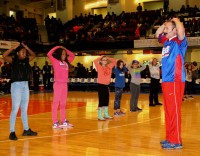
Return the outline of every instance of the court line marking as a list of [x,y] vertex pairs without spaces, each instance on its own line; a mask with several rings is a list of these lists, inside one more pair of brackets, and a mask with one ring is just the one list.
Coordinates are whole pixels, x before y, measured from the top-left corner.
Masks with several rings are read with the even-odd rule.
[[[144,121],[132,123],[123,125],[117,126],[106,128],[97,129],[85,131],[76,132],[72,133],[64,134],[57,135],[41,136],[42,137],[33,136],[33,138],[19,139],[17,141],[31,140],[40,139],[55,137],[62,136],[68,136],[72,135],[81,134],[87,133],[96,132],[104,130],[114,129],[115,128],[119,128],[127,126],[139,124],[148,122],[162,118],[160,117],[162,116],[158,117]],[[12,140],[3,140],[5,141],[0,141],[0,143],[12,142]],[[99,122],[106,122],[104,121],[96,121]]]

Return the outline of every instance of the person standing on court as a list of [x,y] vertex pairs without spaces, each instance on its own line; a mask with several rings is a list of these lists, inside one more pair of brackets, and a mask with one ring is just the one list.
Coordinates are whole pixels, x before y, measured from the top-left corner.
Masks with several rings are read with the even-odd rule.
[[116,64],[116,66],[113,70],[113,72],[115,75],[115,92],[114,109],[114,116],[122,116],[126,114],[120,109],[121,101],[123,90],[123,89],[125,86],[125,74],[127,71],[127,69],[125,65],[123,60],[118,60]]
[[130,111],[133,112],[142,111],[142,109],[138,107],[138,101],[140,92],[141,76],[141,71],[143,71],[146,67],[145,65],[140,63],[139,61],[135,60],[133,60],[127,67],[129,71],[130,75],[131,73],[130,91],[131,95],[130,102]]
[[33,76],[34,92],[35,91],[39,91],[39,83],[40,73],[40,69],[38,65],[37,67],[37,62],[34,62],[34,66],[32,66]]
[[[66,118],[66,105],[68,90],[68,76],[70,63],[74,60],[75,56],[73,53],[64,47],[62,46],[56,46],[50,50],[47,55],[51,62],[53,66],[54,74],[53,95],[52,114],[53,125],[52,128],[55,129],[65,127],[73,127],[73,126]],[[58,114],[58,108],[60,104],[60,116],[61,122],[59,121],[57,116]]]
[[45,65],[43,67],[43,79],[44,89],[50,89],[50,85],[51,71],[51,67],[52,66],[48,65],[48,61],[45,61]]
[[149,102],[149,106],[163,105],[160,102],[159,104],[158,95],[160,87],[160,72],[161,74],[160,66],[160,62],[159,64],[156,58],[152,58],[154,59],[151,62],[150,60],[149,67],[151,81],[150,84],[150,89]]
[[[114,58],[110,58],[106,56],[101,56],[103,57],[98,57],[98,58],[94,60],[94,63],[98,73],[98,96],[99,100],[98,109],[98,120],[103,121],[106,119],[112,119],[112,118],[109,114],[108,110],[109,100],[109,86],[111,78],[112,70],[112,69],[115,65],[116,64],[116,60]],[[104,116],[102,116],[102,110],[104,107]]]
[[[21,116],[24,129],[23,133],[21,134],[24,136],[36,136],[38,132],[34,132],[29,128],[28,121],[28,117],[27,113],[29,100],[29,82],[32,77],[32,70],[29,61],[31,61],[35,58],[35,54],[28,46],[23,43],[21,43],[11,48],[4,53],[3,56],[8,62],[12,64],[11,77],[11,90],[12,106],[12,110],[10,116],[10,132],[9,139],[12,140],[16,140],[18,139],[15,133],[15,127],[16,119],[19,108],[20,106],[21,110]],[[9,56],[12,51],[14,51],[14,58],[11,56]],[[28,51],[28,56],[27,54]]]
[[156,34],[156,38],[157,36],[159,42],[163,44],[162,55],[162,86],[164,102],[165,119],[166,127],[166,139],[160,142],[163,149],[178,149],[182,148],[181,127],[181,108],[184,91],[186,75],[185,76],[184,61],[185,55],[187,48],[187,42],[185,34],[185,29],[183,23],[177,18],[172,18],[171,20],[167,21],[157,29]]

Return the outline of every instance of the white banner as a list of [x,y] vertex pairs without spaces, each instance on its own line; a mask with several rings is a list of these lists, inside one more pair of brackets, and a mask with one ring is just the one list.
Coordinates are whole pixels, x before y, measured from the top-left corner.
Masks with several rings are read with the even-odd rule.
[[0,49],[11,49],[9,48],[13,47],[18,43],[20,42],[8,41],[6,41],[0,40]]
[[199,46],[200,44],[200,37],[187,37],[188,45],[191,46]]
[[139,40],[134,40],[134,48],[140,48],[155,47],[162,47],[163,45],[158,42],[158,39],[141,39]]

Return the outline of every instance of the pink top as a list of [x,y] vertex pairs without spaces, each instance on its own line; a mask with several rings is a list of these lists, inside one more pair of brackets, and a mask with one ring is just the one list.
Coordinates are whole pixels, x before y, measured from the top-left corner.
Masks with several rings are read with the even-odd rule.
[[98,83],[100,84],[109,85],[110,83],[112,71],[112,69],[115,65],[116,64],[116,60],[112,58],[106,58],[110,61],[112,62],[105,66],[100,65],[99,62],[101,58],[102,57],[98,58],[95,60],[94,59],[94,63],[97,69],[98,75]]
[[[49,58],[53,66],[54,72],[54,82],[68,82],[68,76],[69,68],[68,64],[64,61],[62,62],[59,60],[58,60],[51,55],[55,52],[55,49],[56,51],[59,47],[60,49],[60,46],[57,46],[53,48],[48,52],[47,56],[49,57]],[[74,60],[75,56],[71,51],[67,50],[66,51],[67,55],[70,55],[68,56],[68,60],[70,63]]]

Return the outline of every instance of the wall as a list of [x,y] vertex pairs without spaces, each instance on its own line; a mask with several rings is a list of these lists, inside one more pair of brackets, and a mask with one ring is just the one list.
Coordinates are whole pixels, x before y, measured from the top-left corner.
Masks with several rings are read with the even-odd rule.
[[100,8],[98,9],[93,9],[93,14],[96,15],[94,14],[100,15],[101,13],[104,19],[107,14],[107,8]]
[[150,10],[156,10],[162,8],[163,8],[164,5],[162,1],[157,1],[159,2],[144,2],[144,11],[145,9]]
[[139,2],[143,8],[144,11],[143,3],[139,1],[135,0],[125,0],[125,12],[137,12],[137,7]]
[[79,16],[81,12],[84,16],[84,14],[88,14],[90,12],[92,15],[92,10],[90,9],[85,10],[84,7],[86,3],[85,1],[79,0],[74,0],[73,7],[73,17],[75,17],[75,15]]
[[66,8],[63,10],[56,10],[56,14],[57,18],[60,18],[63,23],[64,23],[72,19],[73,17],[73,0],[67,0],[65,6],[66,4]]
[[182,5],[186,5],[186,0],[169,0],[169,11],[172,9],[175,11],[181,10],[180,9]]
[[121,7],[124,7],[120,4],[125,2],[122,2],[125,0],[119,0],[119,3],[108,4],[107,7],[107,12],[113,13],[111,12],[113,12],[117,15],[118,15],[125,9]]
[[197,63],[198,61],[198,66],[200,66],[200,49],[195,49],[193,50],[192,50],[191,54],[191,58],[190,62],[196,61]]
[[194,7],[195,5],[199,6],[200,4],[199,5],[199,0],[188,0],[188,5],[189,3],[190,7]]

